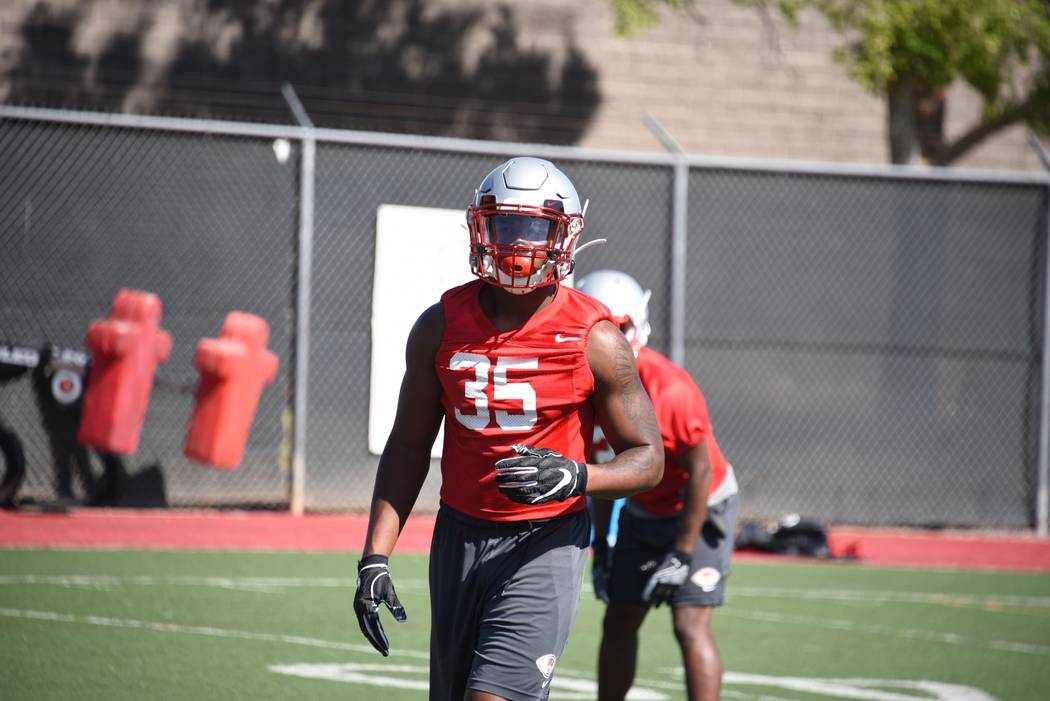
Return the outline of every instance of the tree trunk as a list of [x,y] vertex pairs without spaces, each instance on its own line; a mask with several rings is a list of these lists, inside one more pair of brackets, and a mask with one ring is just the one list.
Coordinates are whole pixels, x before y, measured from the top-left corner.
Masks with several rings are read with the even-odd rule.
[[910,162],[916,140],[917,125],[916,121],[916,98],[915,79],[907,75],[902,75],[890,83],[887,90],[887,132],[889,143],[890,161],[895,164],[906,164]]
[[916,136],[921,154],[927,163],[935,164],[944,152],[945,148],[945,107],[946,103],[945,90],[920,83],[916,88]]

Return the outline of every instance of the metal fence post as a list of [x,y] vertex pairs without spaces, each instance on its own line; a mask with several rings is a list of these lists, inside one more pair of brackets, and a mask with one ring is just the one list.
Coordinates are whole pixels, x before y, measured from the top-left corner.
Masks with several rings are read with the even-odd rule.
[[676,364],[685,365],[685,308],[687,265],[687,234],[688,180],[689,168],[685,158],[678,157],[674,167],[674,191],[672,225],[670,341],[670,357]]
[[1044,262],[1044,299],[1042,365],[1041,372],[1041,401],[1039,415],[1039,437],[1036,500],[1036,530],[1039,535],[1044,536],[1048,535],[1048,521],[1050,521],[1050,410],[1050,354],[1050,186],[1047,186],[1047,225],[1046,250]]
[[307,130],[302,140],[299,215],[299,238],[297,280],[295,365],[293,415],[293,442],[292,475],[290,487],[290,509],[293,515],[302,515],[304,511],[305,493],[305,450],[307,430],[310,336],[311,282],[314,216],[314,199],[316,142],[312,130]]
[[305,450],[307,435],[310,333],[311,283],[314,215],[316,137],[313,123],[290,83],[282,85],[282,93],[296,120],[303,129],[300,181],[298,267],[297,274],[296,349],[295,385],[293,413],[293,447],[292,470],[289,500],[291,513],[296,516],[303,515],[305,508]]
[[683,365],[685,360],[685,305],[687,266],[686,262],[687,248],[688,184],[689,166],[685,151],[665,127],[651,115],[647,113],[644,119],[645,124],[672,155],[674,178],[672,204],[672,214],[670,303],[669,356],[676,364]]
[[[1036,533],[1041,536],[1047,536],[1050,517],[1050,410],[1050,341],[1050,186],[1048,186],[1046,207],[1047,227],[1046,249],[1044,263],[1044,292],[1043,339],[1041,377],[1041,394],[1039,414],[1039,437],[1037,467],[1036,506]],[[1029,142],[1047,170],[1050,171],[1050,157],[1034,134],[1029,131]]]

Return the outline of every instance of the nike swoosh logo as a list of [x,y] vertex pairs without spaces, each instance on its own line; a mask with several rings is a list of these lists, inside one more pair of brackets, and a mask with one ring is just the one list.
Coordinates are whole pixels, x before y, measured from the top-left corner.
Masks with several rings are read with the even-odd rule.
[[533,499],[533,504],[555,493],[565,486],[571,481],[573,477],[569,470],[565,468],[558,468],[562,473],[563,476],[557,485],[546,493],[538,496]]
[[579,337],[574,337],[564,336],[558,332],[555,337],[555,341],[559,343],[567,342],[572,341],[578,341],[582,339]]

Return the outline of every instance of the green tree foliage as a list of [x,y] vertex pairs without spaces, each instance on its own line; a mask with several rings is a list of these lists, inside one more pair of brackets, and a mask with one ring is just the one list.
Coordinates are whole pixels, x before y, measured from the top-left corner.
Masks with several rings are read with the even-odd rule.
[[657,22],[659,18],[658,10],[659,6],[673,4],[664,0],[610,0],[614,13],[615,32],[622,37],[630,37],[638,32],[651,26]]
[[[809,7],[821,12],[846,41],[834,54],[861,86],[887,100],[887,135],[892,162],[908,162],[916,147],[928,164],[945,165],[953,163],[988,136],[1009,125],[1024,122],[1042,134],[1050,134],[1050,0],[734,0],[740,4],[766,11],[773,7],[794,24],[800,12]],[[944,123],[947,90],[957,79],[969,84],[984,98],[984,108],[979,120],[950,142],[946,137]],[[682,9],[690,0],[612,0],[618,33],[627,37],[655,23],[659,5]]]

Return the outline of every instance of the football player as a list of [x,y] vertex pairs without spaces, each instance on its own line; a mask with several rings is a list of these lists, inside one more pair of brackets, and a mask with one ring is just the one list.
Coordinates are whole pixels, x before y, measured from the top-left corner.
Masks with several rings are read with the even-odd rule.
[[[623,701],[632,684],[637,660],[638,630],[650,607],[670,604],[675,635],[681,648],[688,695],[692,701],[713,701],[720,698],[722,663],[710,626],[712,610],[723,603],[733,545],[738,502],[736,478],[715,440],[704,395],[686,371],[646,346],[650,330],[647,308],[650,293],[624,272],[595,271],[579,282],[578,289],[606,303],[636,355],[639,374],[655,408],[666,453],[664,477],[657,488],[629,497],[621,509],[616,543],[610,554],[607,538],[613,503],[606,500],[592,500],[595,535],[592,575],[596,595],[607,603],[599,655],[599,701]],[[593,454],[599,460],[614,454],[598,427]]]
[[[354,605],[363,635],[385,656],[390,646],[378,613],[381,603],[400,621],[406,618],[395,592],[388,559],[418,495],[430,463],[430,450],[443,417],[445,422],[440,500],[429,563],[431,605],[430,700],[436,701],[544,700],[576,615],[589,543],[590,523],[584,494],[614,498],[651,488],[659,482],[664,465],[659,430],[651,404],[638,377],[634,354],[603,304],[558,282],[572,272],[584,211],[572,182],[550,162],[537,158],[514,158],[488,173],[467,210],[470,267],[478,279],[448,291],[416,321],[407,342],[406,363],[394,424],[379,462]],[[597,415],[617,453],[614,460],[597,467],[584,462]]]

